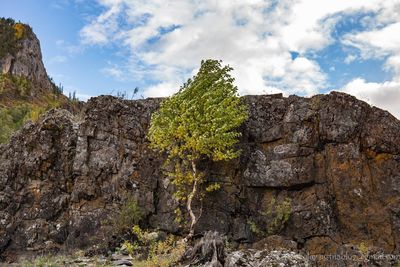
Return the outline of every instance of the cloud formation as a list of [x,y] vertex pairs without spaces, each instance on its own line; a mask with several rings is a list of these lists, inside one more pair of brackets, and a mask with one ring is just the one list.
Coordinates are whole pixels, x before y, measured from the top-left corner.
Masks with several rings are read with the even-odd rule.
[[[127,65],[110,68],[104,71],[122,80],[124,75],[137,78],[148,77],[153,81],[145,91],[145,96],[165,96],[177,91],[181,83],[195,73],[201,60],[209,58],[221,59],[234,68],[233,74],[241,94],[256,94],[280,92],[310,96],[328,88],[327,75],[321,68],[316,58],[319,52],[335,42],[357,50],[359,55],[350,54],[344,61],[348,64],[358,59],[385,58],[387,71],[393,71],[394,75],[393,81],[371,84],[357,77],[341,89],[364,99],[368,98],[371,103],[387,108],[400,115],[400,111],[395,109],[384,100],[386,96],[399,97],[400,57],[400,5],[394,1],[371,0],[321,1],[303,0],[295,1],[287,0],[275,1],[249,0],[245,1],[227,0],[173,0],[98,0],[104,11],[88,23],[80,32],[83,43],[91,45],[106,45],[110,43],[122,44],[130,50],[130,57]],[[340,40],[332,36],[336,26],[343,18],[361,13],[370,15],[363,17],[363,29],[343,35]]]
[[388,81],[384,81],[379,83],[375,82],[368,82],[360,78],[356,78],[343,87],[343,91],[366,101],[371,104],[387,110],[399,118],[400,118],[400,26],[400,2],[391,1],[384,4],[382,10],[373,17],[368,19],[369,29],[365,31],[348,34],[343,37],[343,44],[357,48],[362,59],[368,59],[385,58],[385,63],[384,67],[387,71],[392,73],[392,79]]

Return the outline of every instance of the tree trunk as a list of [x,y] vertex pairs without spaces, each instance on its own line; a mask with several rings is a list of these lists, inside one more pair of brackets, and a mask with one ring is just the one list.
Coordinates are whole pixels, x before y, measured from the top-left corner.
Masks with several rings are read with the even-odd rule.
[[193,237],[194,233],[194,227],[197,222],[198,219],[194,213],[192,209],[192,202],[194,198],[197,193],[198,189],[198,178],[197,169],[195,161],[191,161],[194,180],[192,191],[189,195],[188,197],[187,204],[187,209],[191,218],[191,223],[189,233],[186,239],[189,240]]

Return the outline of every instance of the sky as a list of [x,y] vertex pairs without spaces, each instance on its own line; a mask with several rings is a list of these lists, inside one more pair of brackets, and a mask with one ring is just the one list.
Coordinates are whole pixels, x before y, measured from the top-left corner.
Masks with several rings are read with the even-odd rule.
[[[235,82],[241,95],[280,93],[291,95],[310,96],[335,90],[351,94],[371,104],[389,111],[400,119],[400,0],[265,0],[71,0],[0,0],[0,16],[12,18],[30,25],[40,40],[44,62],[48,73],[56,82],[63,85],[65,94],[75,91],[80,100],[103,94],[126,93],[129,98],[167,96],[173,94],[187,79],[196,74],[202,59],[219,59],[233,67],[232,75],[236,78]],[[133,97],[133,90],[139,87],[139,93]]]

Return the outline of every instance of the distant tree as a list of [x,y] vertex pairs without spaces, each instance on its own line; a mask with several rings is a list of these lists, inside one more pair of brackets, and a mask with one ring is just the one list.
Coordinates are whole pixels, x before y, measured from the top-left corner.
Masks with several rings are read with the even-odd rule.
[[132,98],[133,100],[138,93],[139,91],[139,88],[137,87],[135,87],[132,94]]
[[163,101],[158,111],[154,112],[152,116],[148,137],[151,143],[151,147],[168,155],[164,166],[177,189],[174,196],[185,204],[191,220],[187,239],[191,239],[194,233],[194,227],[201,215],[202,207],[197,213],[192,209],[193,201],[197,199],[201,202],[204,192],[219,188],[218,184],[212,184],[207,187],[203,186],[205,179],[205,173],[197,168],[200,161],[207,158],[216,161],[235,159],[240,153],[234,146],[241,134],[237,129],[248,117],[247,108],[237,93],[237,87],[233,86],[234,78],[228,73],[233,69],[228,66],[222,66],[219,60],[206,60],[201,62],[201,66],[197,75],[190,79],[180,88],[179,92]]
[[17,42],[15,34],[15,31],[13,27],[15,23],[14,19],[10,19],[0,18],[0,58],[4,57],[7,53],[12,54],[12,55],[16,53],[17,49]]
[[79,102],[79,98],[76,97],[76,91],[73,91],[71,95],[71,92],[68,93],[68,99],[72,102]]

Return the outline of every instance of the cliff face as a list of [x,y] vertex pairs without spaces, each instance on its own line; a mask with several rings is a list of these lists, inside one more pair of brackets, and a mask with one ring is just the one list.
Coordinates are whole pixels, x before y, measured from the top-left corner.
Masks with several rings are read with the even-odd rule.
[[70,102],[67,97],[62,94],[62,88],[55,85],[48,76],[42,61],[42,56],[39,41],[28,24],[17,23],[11,19],[0,18],[0,143],[7,143],[12,133],[21,128],[24,123],[29,120],[37,120],[39,115],[52,108],[60,107],[75,112],[79,107],[78,103]]
[[[279,95],[251,96],[244,97],[250,109],[250,117],[242,128],[243,135],[240,145],[242,153],[239,159],[226,163],[204,162],[202,168],[208,172],[208,180],[221,182],[221,189],[207,195],[196,232],[213,229],[228,235],[231,239],[242,244],[257,241],[268,233],[279,235],[291,240],[291,248],[312,254],[330,254],[347,252],[361,245],[388,253],[400,252],[400,122],[388,113],[368,105],[348,95],[336,93],[309,98],[292,97],[286,98]],[[109,223],[129,195],[137,200],[145,216],[145,224],[169,232],[182,233],[182,229],[174,221],[174,211],[178,203],[172,198],[173,186],[160,169],[163,158],[149,149],[146,135],[151,114],[159,105],[160,99],[126,101],[107,96],[90,99],[82,115],[76,118],[64,110],[50,111],[35,124],[28,124],[12,138],[10,144],[0,146],[0,251],[4,259],[25,251],[49,251],[67,248],[101,249],[102,244],[109,245],[113,240],[113,227]],[[290,217],[286,223],[280,224],[276,219],[281,211],[272,207],[283,206]]]
[[[4,40],[10,42],[15,42],[11,46],[15,46],[15,49],[8,48],[11,51],[4,51],[4,56],[0,58],[0,69],[2,73],[17,76],[22,76],[35,83],[37,89],[41,91],[53,91],[53,86],[47,75],[46,70],[42,61],[42,57],[40,43],[38,39],[28,25],[18,24],[13,25],[20,25],[21,35],[17,40]],[[38,92],[32,91],[34,95],[40,93]]]

